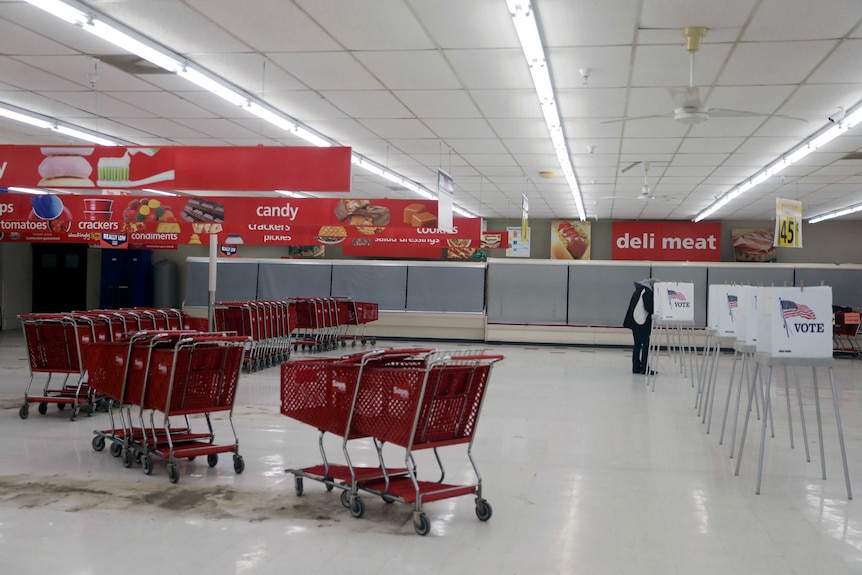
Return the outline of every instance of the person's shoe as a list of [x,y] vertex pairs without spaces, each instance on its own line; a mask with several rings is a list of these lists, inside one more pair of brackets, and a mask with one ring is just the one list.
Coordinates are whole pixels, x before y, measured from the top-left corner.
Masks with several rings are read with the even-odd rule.
[[632,373],[635,374],[642,374],[643,372],[637,369],[632,369]]
[[[657,373],[657,372],[653,370],[649,370],[648,375],[656,375]],[[647,374],[647,372],[646,370],[638,372],[641,374]]]

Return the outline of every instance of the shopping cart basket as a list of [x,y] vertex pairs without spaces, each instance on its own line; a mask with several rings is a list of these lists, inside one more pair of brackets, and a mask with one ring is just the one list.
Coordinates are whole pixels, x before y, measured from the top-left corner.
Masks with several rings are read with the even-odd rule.
[[[216,466],[219,453],[233,453],[234,472],[243,473],[244,462],[239,452],[239,444],[232,418],[234,400],[244,355],[249,344],[248,337],[200,334],[181,337],[173,348],[153,347],[141,404],[141,420],[143,425],[143,411],[150,410],[151,429],[155,429],[155,411],[163,413],[164,442],[158,440],[144,430],[144,440],[140,447],[144,473],[150,475],[154,468],[152,455],[166,459],[169,480],[176,484],[180,478],[177,460],[205,455],[210,466]],[[204,414],[209,431],[206,440],[190,440],[185,430],[176,437],[171,427],[171,416],[187,416],[193,414]],[[210,415],[220,411],[228,411],[228,420],[235,439],[232,443],[216,444]]]
[[[89,347],[88,381],[91,388],[108,400],[108,411],[110,419],[110,429],[95,430],[92,446],[95,451],[103,450],[107,441],[111,441],[110,452],[115,457],[123,456],[124,465],[130,468],[135,460],[140,461],[141,447],[149,438],[154,444],[164,439],[166,434],[164,430],[155,428],[145,430],[144,425],[134,426],[131,408],[141,404],[148,374],[150,370],[153,350],[158,347],[173,348],[180,339],[192,335],[197,332],[167,331],[137,331],[113,342],[97,343]],[[209,434],[191,434],[187,419],[185,428],[173,427],[174,434],[185,433],[186,440],[196,440],[208,438]]]
[[[70,420],[75,421],[81,408],[86,404],[88,416],[92,414],[95,399],[85,381],[87,349],[93,342],[110,340],[111,334],[110,323],[102,318],[80,314],[23,314],[19,316],[23,326],[31,374],[25,394],[24,403],[19,410],[19,416],[23,419],[28,419],[30,403],[39,403],[38,412],[45,415],[49,404],[56,404],[61,411],[67,406],[72,406]],[[41,395],[31,395],[31,389],[37,373],[48,374]],[[55,375],[64,377],[61,384],[52,386],[52,379]]]
[[[406,469],[385,469],[379,449],[378,454],[381,466],[361,467],[352,465],[346,447],[347,441],[366,437],[351,429],[351,420],[363,371],[367,366],[380,361],[413,356],[430,351],[426,349],[405,350],[379,350],[336,358],[291,360],[281,365],[281,413],[296,420],[316,428],[319,432],[318,443],[323,462],[315,466],[285,470],[295,476],[295,490],[300,497],[304,491],[303,478],[309,479],[323,483],[329,492],[336,487],[342,490],[342,504],[350,508],[351,498],[355,497],[357,480],[381,479],[386,484],[392,477],[407,473]],[[324,436],[328,433],[342,438],[342,450],[346,459],[346,464],[336,464],[329,462],[324,445]]]
[[[426,535],[430,530],[430,522],[423,510],[423,503],[466,495],[475,495],[475,509],[477,517],[484,522],[491,518],[492,508],[482,495],[482,478],[472,456],[472,444],[492,366],[504,356],[469,352],[434,352],[420,360],[406,359],[371,365],[364,370],[354,409],[353,428],[357,433],[373,437],[381,443],[388,442],[404,448],[407,474],[391,478],[387,483],[378,479],[357,481],[357,489],[413,505],[414,530],[420,535]],[[443,483],[446,474],[438,451],[442,446],[465,445],[477,482],[464,485]],[[419,480],[413,464],[413,451],[431,448],[440,467],[440,478],[436,481]],[[363,506],[358,496],[351,503],[352,515],[362,516]]]

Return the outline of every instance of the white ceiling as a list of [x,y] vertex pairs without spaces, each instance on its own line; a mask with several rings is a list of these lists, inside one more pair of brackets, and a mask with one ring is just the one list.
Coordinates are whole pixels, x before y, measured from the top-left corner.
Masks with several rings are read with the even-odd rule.
[[[89,7],[176,52],[344,145],[434,190],[439,166],[455,177],[457,203],[482,217],[520,217],[521,193],[528,195],[532,218],[572,218],[578,215],[563,176],[541,178],[539,171],[561,172],[505,0],[89,0]],[[568,146],[590,219],[689,219],[724,193],[826,126],[829,114],[862,101],[862,1],[842,0],[533,0],[546,50]],[[304,145],[295,138],[174,75],[126,72],[110,63],[123,54],[117,48],[22,1],[0,0],[0,101],[142,145]],[[801,199],[806,217],[862,201],[862,161],[843,159],[846,154],[862,150],[862,128],[856,128],[716,213],[722,219],[769,219],[774,212],[774,197]],[[763,116],[739,118],[714,117],[701,125],[682,125],[669,118],[602,123],[623,117],[669,114],[674,107],[667,89],[688,86],[690,60],[678,29],[684,25],[710,28],[695,61],[695,78],[706,107],[751,111]],[[0,144],[70,143],[58,135],[0,119]],[[351,192],[370,197],[410,197],[410,193],[360,171],[354,173]],[[641,165],[621,173],[630,163],[650,161],[649,183],[659,200],[636,200],[645,176]],[[591,69],[585,86],[579,69]]]

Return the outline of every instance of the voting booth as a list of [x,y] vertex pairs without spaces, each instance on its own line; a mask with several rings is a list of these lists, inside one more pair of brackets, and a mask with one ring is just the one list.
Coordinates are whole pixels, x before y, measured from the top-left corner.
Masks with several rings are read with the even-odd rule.
[[768,354],[774,357],[810,358],[833,358],[832,325],[832,288],[828,286],[817,287],[780,287],[764,288],[757,314],[757,352]]

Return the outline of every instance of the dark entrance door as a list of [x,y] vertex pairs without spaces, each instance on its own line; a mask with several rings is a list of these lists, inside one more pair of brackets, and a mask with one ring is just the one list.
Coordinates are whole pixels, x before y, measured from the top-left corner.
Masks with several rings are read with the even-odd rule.
[[87,246],[74,244],[32,244],[33,257],[32,264],[32,311],[36,313],[49,312],[61,312],[86,309],[87,259]]

